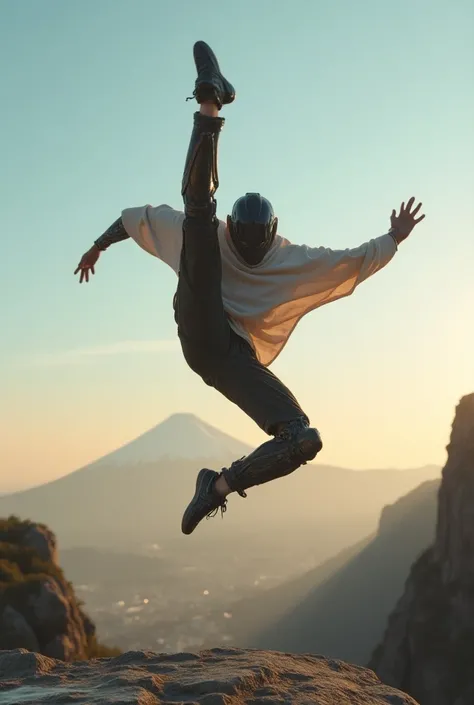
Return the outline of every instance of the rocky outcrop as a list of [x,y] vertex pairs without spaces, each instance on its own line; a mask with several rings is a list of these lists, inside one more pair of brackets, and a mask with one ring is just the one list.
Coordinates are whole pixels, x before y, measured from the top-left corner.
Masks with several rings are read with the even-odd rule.
[[405,586],[405,590],[390,618],[384,639],[373,655],[370,665],[383,681],[409,693],[423,705],[471,705],[474,701],[474,671],[472,667],[474,659],[474,393],[461,399],[456,411],[449,444],[447,462],[443,470],[438,499],[438,514],[435,542],[414,564]]
[[65,578],[57,562],[57,544],[55,536],[46,526],[12,517],[6,520],[0,520],[0,649],[23,648],[65,661],[86,659],[99,653],[101,647],[96,643],[95,627],[82,610],[75,596],[73,587]]
[[4,607],[0,617],[0,648],[4,648],[8,645],[9,648],[24,648],[30,651],[39,651],[40,647],[39,642],[33,630],[23,615],[8,604]]
[[103,705],[162,705],[187,702],[196,705],[377,705],[417,705],[415,701],[405,694],[382,684],[372,671],[318,656],[297,656],[275,652],[213,649],[199,654],[183,653],[173,655],[148,652],[129,652],[117,658],[96,660],[83,663],[66,664],[35,654],[19,650],[0,653],[0,704],[19,705],[28,702],[42,705],[47,703],[85,705],[96,703]]
[[4,542],[13,543],[21,548],[32,549],[41,561],[58,564],[57,545],[56,537],[45,525],[31,522],[22,522],[11,517],[7,522],[0,522],[0,543]]

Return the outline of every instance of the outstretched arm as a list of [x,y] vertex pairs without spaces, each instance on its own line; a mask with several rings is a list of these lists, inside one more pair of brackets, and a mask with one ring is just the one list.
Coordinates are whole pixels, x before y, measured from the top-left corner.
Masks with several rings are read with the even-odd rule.
[[99,257],[101,252],[106,250],[110,245],[129,238],[129,236],[125,229],[122,220],[121,216],[94,242],[94,244],[82,257],[74,273],[76,275],[79,271],[81,272],[79,282],[89,281],[89,273],[95,274],[95,265]]
[[284,265],[288,266],[290,258],[294,257],[298,264],[299,274],[297,287],[299,297],[306,300],[307,310],[312,310],[316,307],[352,294],[357,286],[386,266],[394,256],[400,242],[407,238],[415,226],[424,216],[416,217],[421,207],[421,203],[412,211],[415,198],[411,198],[406,205],[402,204],[398,215],[392,210],[390,230],[383,235],[374,238],[357,247],[337,250],[323,247],[294,246],[287,256]]

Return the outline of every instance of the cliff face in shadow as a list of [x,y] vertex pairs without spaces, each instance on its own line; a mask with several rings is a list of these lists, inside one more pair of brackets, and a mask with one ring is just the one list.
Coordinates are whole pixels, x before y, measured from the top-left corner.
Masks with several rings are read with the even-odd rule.
[[384,638],[374,653],[370,665],[383,680],[410,693],[423,705],[471,705],[474,701],[474,543],[474,393],[461,399],[456,411],[449,444],[447,462],[443,470],[440,489],[435,542],[413,565],[403,593],[390,617]]
[[388,616],[401,593],[412,562],[433,541],[436,515],[436,499],[439,481],[427,482],[383,510],[376,535],[357,544],[303,576],[263,593],[257,598],[251,598],[229,606],[233,619],[229,628],[235,645],[244,647],[274,649],[302,653],[320,653],[362,665],[366,664],[375,646],[382,637]]
[[100,655],[119,653],[115,650],[108,650],[97,643],[94,625],[83,611],[75,596],[73,587],[65,578],[57,560],[57,547],[55,535],[45,526],[11,517],[0,521],[0,650],[23,648],[65,661],[81,660]]

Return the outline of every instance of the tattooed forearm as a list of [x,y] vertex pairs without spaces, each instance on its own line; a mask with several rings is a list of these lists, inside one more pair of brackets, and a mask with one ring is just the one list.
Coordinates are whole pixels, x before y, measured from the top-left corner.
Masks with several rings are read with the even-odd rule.
[[122,218],[120,217],[95,241],[95,245],[102,251],[106,250],[111,245],[129,238],[129,237],[123,225]]

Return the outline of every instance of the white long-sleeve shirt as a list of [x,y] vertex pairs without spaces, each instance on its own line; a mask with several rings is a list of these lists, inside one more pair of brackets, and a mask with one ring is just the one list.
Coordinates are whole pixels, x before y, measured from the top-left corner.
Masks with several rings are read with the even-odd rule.
[[[260,362],[266,366],[270,365],[280,353],[300,319],[314,309],[351,294],[359,284],[387,265],[397,251],[397,242],[390,232],[375,238],[358,247],[342,250],[293,244],[278,234],[261,264],[254,266],[247,265],[236,253],[224,222],[219,220],[218,234],[222,263],[222,294],[225,311],[234,330],[250,342]],[[184,213],[166,205],[146,206],[125,209],[122,213],[122,223],[128,235],[148,253],[162,260],[178,274],[182,242],[182,229]]]

